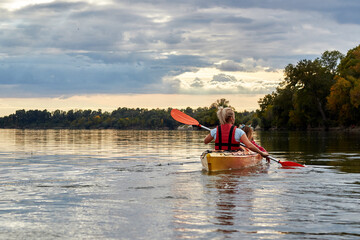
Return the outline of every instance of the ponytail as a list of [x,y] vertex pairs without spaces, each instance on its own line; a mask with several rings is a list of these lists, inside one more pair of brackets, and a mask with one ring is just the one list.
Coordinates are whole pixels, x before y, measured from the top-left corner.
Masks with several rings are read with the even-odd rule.
[[225,124],[229,122],[231,117],[235,119],[235,115],[233,110],[232,109],[228,107],[224,108],[223,107],[219,107],[217,113],[217,115],[221,125]]

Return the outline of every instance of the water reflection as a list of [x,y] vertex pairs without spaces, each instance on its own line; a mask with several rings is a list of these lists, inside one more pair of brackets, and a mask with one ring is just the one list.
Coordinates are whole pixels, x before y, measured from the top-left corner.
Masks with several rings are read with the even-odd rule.
[[204,239],[223,238],[230,238],[241,231],[244,232],[244,226],[247,226],[252,220],[252,213],[255,208],[254,204],[256,196],[254,196],[254,187],[251,183],[250,178],[255,178],[260,175],[266,175],[270,166],[269,164],[265,164],[239,170],[210,173],[202,171],[200,182],[194,181],[195,173],[177,176],[177,181],[173,182],[172,189],[172,195],[165,198],[174,200],[173,215],[173,223],[175,227],[177,239],[199,238]]
[[341,171],[352,173],[360,173],[360,155],[359,151],[360,147],[360,133],[352,132],[327,132],[323,131],[303,132],[275,131],[268,132],[256,131],[256,140],[260,142],[269,152],[287,161],[294,161],[308,165],[323,165],[334,166]]
[[217,197],[215,215],[216,221],[213,222],[217,227],[217,232],[223,233],[225,238],[230,238],[232,234],[238,232],[241,227],[245,222],[247,224],[252,221],[251,215],[254,209],[254,188],[250,186],[248,181],[243,179],[261,174],[267,174],[270,166],[268,163],[260,164],[260,165],[238,170],[218,172],[212,173],[204,172],[207,176],[215,177],[214,186],[208,185],[206,186],[211,188],[214,187],[217,191]]
[[[201,171],[200,154],[208,148],[202,141],[207,132],[87,130],[0,130],[0,186],[1,202],[0,239],[156,239],[181,239],[185,238],[210,239],[332,239],[341,236],[359,237],[359,220],[357,216],[360,190],[359,176],[356,172],[359,154],[352,146],[341,145],[337,150],[331,150],[328,140],[322,135],[313,135],[321,140],[307,139],[300,142],[293,133],[271,134],[258,132],[257,140],[277,158],[309,163],[310,167],[298,169],[283,169],[275,162],[243,170],[209,173]],[[314,146],[305,147],[310,140],[312,145],[319,141],[323,151],[313,151]],[[354,141],[354,137],[342,137],[344,142]],[[330,136],[337,143],[336,136]]]

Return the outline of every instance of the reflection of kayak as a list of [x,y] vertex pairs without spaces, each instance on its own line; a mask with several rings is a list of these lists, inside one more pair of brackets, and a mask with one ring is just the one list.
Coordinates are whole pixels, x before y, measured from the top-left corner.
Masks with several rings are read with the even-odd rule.
[[206,151],[201,155],[201,159],[202,163],[204,169],[210,172],[215,171],[219,171],[237,169],[241,169],[249,167],[254,166],[260,163],[263,157],[259,154],[246,149],[243,151],[232,152],[224,151]]

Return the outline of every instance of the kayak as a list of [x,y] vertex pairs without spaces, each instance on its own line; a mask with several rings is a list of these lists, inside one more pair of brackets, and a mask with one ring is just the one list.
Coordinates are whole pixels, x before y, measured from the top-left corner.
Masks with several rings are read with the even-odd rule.
[[201,159],[202,165],[205,170],[210,172],[219,171],[241,169],[254,166],[259,164],[262,160],[262,156],[259,154],[247,149],[243,148],[240,150],[235,152],[223,151],[211,151],[207,150],[201,155]]

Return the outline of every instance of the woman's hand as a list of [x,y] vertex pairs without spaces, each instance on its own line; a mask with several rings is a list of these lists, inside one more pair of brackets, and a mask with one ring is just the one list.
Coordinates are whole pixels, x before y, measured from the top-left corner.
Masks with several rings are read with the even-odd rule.
[[269,155],[269,153],[265,152],[261,152],[260,155],[265,158],[267,158]]

